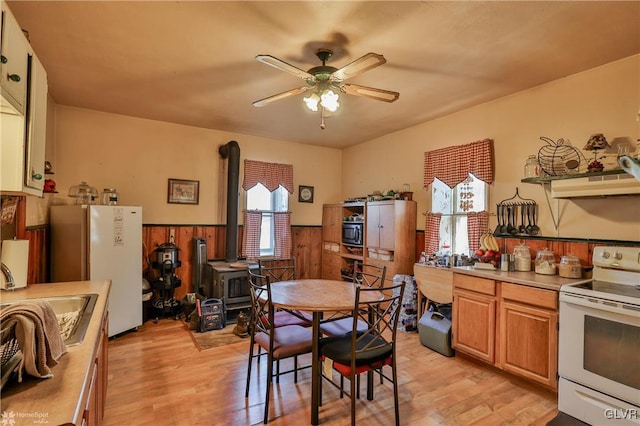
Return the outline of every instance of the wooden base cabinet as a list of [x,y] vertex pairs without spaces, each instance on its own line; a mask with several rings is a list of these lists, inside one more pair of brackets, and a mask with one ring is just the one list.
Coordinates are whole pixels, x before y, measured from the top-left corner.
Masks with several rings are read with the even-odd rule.
[[456,350],[486,362],[504,370],[555,390],[557,389],[558,294],[554,291],[454,273],[453,304],[452,345]]
[[557,352],[558,328],[557,293],[553,291],[521,286],[509,283],[502,283],[503,291],[500,307],[500,339],[501,343],[500,368],[557,390]]
[[101,334],[96,348],[92,373],[89,389],[82,420],[82,425],[90,426],[101,425],[103,420],[107,389],[108,365],[108,313],[104,317],[101,329]]

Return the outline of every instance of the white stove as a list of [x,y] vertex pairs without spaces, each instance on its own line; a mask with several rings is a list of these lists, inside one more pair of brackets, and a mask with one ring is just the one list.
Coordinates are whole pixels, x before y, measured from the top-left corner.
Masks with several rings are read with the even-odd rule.
[[593,254],[593,280],[588,283],[563,285],[560,291],[559,376],[558,410],[593,425],[640,425],[640,247],[595,247]]

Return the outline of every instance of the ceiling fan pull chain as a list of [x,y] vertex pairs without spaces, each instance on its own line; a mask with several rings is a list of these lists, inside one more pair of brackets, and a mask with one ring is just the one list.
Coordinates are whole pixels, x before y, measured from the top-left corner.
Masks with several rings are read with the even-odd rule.
[[320,127],[323,131],[324,130],[326,126],[325,125],[325,118],[324,111],[325,113],[325,108],[321,106],[321,122]]

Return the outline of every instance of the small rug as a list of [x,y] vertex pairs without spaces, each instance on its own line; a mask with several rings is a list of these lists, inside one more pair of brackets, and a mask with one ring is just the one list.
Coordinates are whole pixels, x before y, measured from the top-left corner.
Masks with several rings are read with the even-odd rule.
[[220,330],[214,330],[200,333],[194,330],[188,330],[188,324],[185,324],[185,328],[189,331],[196,346],[200,351],[222,346],[239,342],[248,341],[248,337],[240,337],[234,334],[233,331],[235,327],[235,324],[231,324]]
[[581,421],[577,419],[562,412],[559,412],[557,416],[549,422],[548,421],[547,426],[588,426],[588,424]]

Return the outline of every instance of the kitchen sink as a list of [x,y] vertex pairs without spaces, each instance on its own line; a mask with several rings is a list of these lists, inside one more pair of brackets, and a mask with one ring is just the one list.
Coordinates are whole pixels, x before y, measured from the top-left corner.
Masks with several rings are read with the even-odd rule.
[[30,299],[26,299],[18,301],[0,303],[0,309],[3,309],[13,304],[27,301],[44,300],[48,302],[52,307],[58,319],[64,341],[67,346],[73,346],[82,343],[86,334],[98,296],[97,294],[83,294],[76,295]]

